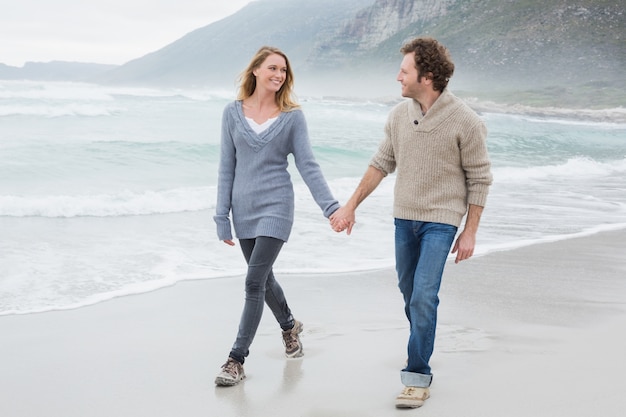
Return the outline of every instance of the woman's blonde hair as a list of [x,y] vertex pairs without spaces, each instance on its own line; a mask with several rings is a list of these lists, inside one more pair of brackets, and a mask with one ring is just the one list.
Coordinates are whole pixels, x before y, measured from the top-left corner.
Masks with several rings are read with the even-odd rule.
[[259,49],[251,60],[247,67],[241,74],[239,78],[240,85],[237,100],[243,100],[249,98],[254,92],[256,88],[256,78],[253,71],[260,67],[267,57],[274,54],[282,56],[285,60],[287,68],[285,82],[277,92],[275,97],[277,105],[281,112],[286,111],[290,111],[299,107],[293,92],[294,79],[290,64],[286,54],[277,48],[269,46],[264,46]]

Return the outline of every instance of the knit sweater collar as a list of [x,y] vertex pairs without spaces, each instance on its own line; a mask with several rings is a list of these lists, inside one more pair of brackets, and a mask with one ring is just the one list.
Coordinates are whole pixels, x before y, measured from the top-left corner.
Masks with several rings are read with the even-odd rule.
[[240,133],[249,146],[257,152],[274,139],[284,127],[286,123],[288,112],[281,112],[276,121],[271,124],[267,129],[258,134],[251,128],[247,120],[243,111],[243,101],[237,100],[234,106],[237,118],[241,127]]
[[412,122],[413,130],[421,132],[429,132],[435,129],[439,126],[449,117],[454,113],[460,104],[455,98],[455,97],[446,87],[425,115],[422,114],[421,105],[417,100],[413,99],[409,101],[408,110],[408,117]]

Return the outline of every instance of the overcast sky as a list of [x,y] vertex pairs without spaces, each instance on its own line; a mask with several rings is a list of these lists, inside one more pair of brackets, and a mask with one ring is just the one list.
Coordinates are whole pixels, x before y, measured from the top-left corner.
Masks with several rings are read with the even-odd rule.
[[26,61],[47,62],[55,60],[112,64],[122,64],[156,50],[178,39],[192,31],[235,13],[252,0],[0,0],[0,63],[21,67]]

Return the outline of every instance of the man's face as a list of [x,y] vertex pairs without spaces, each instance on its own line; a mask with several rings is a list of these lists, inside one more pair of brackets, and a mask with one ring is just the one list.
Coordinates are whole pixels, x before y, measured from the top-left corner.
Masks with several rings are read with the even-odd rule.
[[397,81],[401,82],[402,96],[405,97],[416,98],[420,93],[424,86],[418,81],[418,72],[415,66],[415,53],[411,52],[404,55],[397,78]]

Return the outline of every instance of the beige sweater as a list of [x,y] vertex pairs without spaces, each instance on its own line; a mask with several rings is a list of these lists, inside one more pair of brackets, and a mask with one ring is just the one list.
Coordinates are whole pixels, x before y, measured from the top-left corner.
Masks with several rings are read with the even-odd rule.
[[397,170],[393,216],[401,219],[450,224],[459,227],[470,203],[484,207],[492,180],[486,142],[487,128],[473,110],[446,89],[423,117],[418,101],[407,100],[399,104],[390,112],[385,128],[385,138],[370,163],[386,175]]

